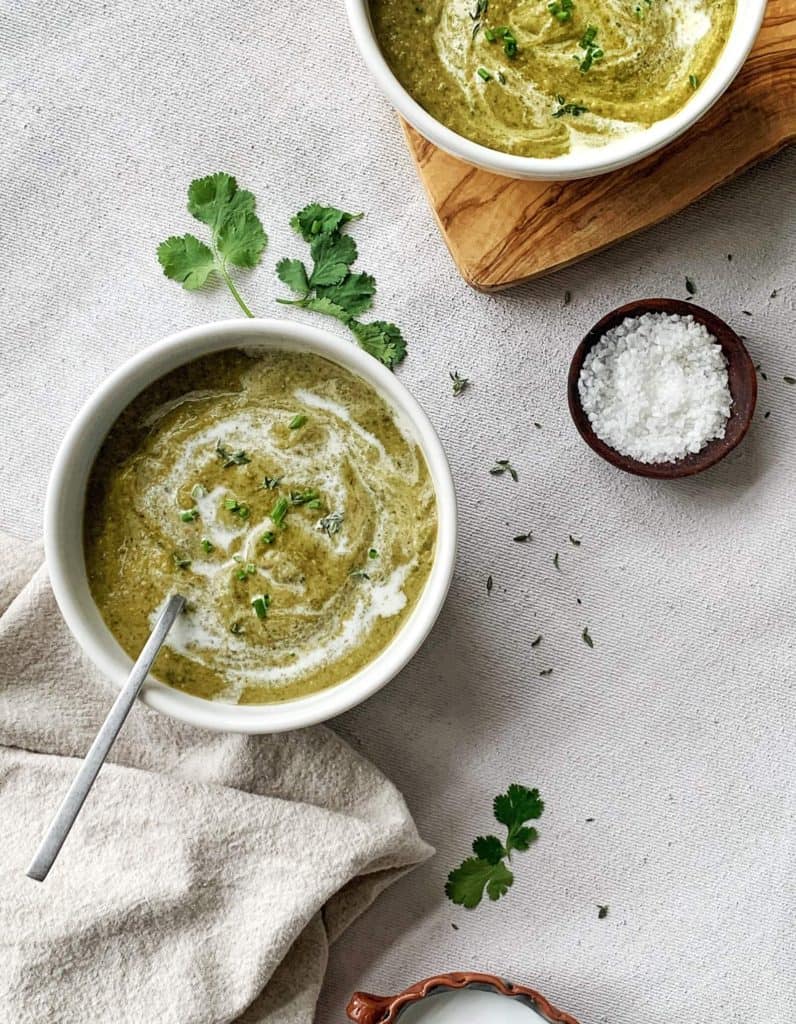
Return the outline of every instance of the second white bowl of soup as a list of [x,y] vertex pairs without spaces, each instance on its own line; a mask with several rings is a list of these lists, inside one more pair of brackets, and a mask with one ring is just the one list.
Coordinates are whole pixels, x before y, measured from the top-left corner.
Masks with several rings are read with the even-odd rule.
[[714,104],[739,72],[755,40],[765,12],[764,0],[399,0],[345,0],[352,32],[368,67],[397,111],[425,137],[447,152],[484,169],[518,178],[559,179],[586,177],[622,167],[651,153],[679,136]]
[[348,709],[385,684],[413,655],[436,619],[451,579],[455,549],[455,497],[446,460],[429,420],[394,375],[354,346],[316,329],[278,321],[232,321],[182,332],[147,349],[116,372],[83,408],[64,441],[51,476],[45,515],[46,554],[55,595],[69,627],[95,663],[120,686],[170,592],[183,593],[188,605],[169,636],[142,695],[153,707],[199,726],[250,732],[279,731],[318,722]]

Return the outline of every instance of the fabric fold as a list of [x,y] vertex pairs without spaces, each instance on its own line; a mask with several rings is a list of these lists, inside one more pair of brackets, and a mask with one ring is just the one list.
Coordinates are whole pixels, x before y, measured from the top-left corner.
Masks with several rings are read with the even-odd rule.
[[129,718],[49,878],[42,884],[26,878],[24,870],[113,698],[113,688],[86,659],[69,634],[54,601],[38,546],[29,547],[2,537],[0,547],[0,811],[7,843],[0,873],[0,1007],[14,1024],[157,1021],[161,1024],[311,1024],[330,944],[386,887],[433,852],[418,835],[402,797],[375,768],[324,727],[265,737],[209,733],[172,720],[139,703]]

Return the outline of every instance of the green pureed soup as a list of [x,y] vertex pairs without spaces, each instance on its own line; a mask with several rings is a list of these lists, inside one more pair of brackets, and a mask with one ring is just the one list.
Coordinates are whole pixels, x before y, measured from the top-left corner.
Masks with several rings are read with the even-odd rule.
[[370,0],[372,22],[384,56],[402,85],[429,114],[456,133],[490,148],[517,155],[552,158],[586,146],[596,146],[647,127],[681,109],[712,70],[729,36],[736,12],[734,0]]
[[92,595],[109,629],[132,658],[138,654],[169,592],[184,593],[189,605],[171,631],[154,669],[158,679],[194,695],[234,703],[269,703],[305,695],[344,680],[375,658],[396,634],[414,606],[429,575],[434,555],[437,524],[434,488],[421,450],[372,386],[341,367],[313,354],[268,351],[253,355],[233,349],[198,359],[164,376],[136,398],[113,425],[93,466],[87,491],[84,522],[85,561]]

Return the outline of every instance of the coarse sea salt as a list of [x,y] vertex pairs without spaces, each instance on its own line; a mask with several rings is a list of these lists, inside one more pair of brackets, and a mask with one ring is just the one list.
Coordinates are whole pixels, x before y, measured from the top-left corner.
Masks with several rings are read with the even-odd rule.
[[694,317],[662,313],[651,313],[628,319],[605,333],[586,355],[579,379],[580,402],[597,436],[617,451],[642,463],[672,462],[701,450],[711,439],[723,438],[732,403],[726,361],[717,340]]

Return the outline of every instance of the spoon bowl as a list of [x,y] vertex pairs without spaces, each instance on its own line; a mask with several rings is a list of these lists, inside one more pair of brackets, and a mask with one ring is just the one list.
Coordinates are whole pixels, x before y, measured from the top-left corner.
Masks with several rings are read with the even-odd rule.
[[[575,351],[568,374],[568,401],[571,417],[582,438],[595,452],[612,465],[628,473],[656,479],[671,479],[692,476],[716,464],[740,444],[749,429],[755,409],[757,394],[756,370],[742,339],[722,320],[710,311],[686,301],[655,298],[635,301],[617,308],[601,319],[588,333]],[[623,454],[610,446],[596,434],[581,404],[579,389],[580,374],[587,354],[606,332],[618,326],[627,318],[639,317],[647,313],[660,313],[691,316],[705,327],[721,347],[727,364],[732,406],[723,437],[709,441],[701,450],[674,461],[654,463],[645,463]]]

